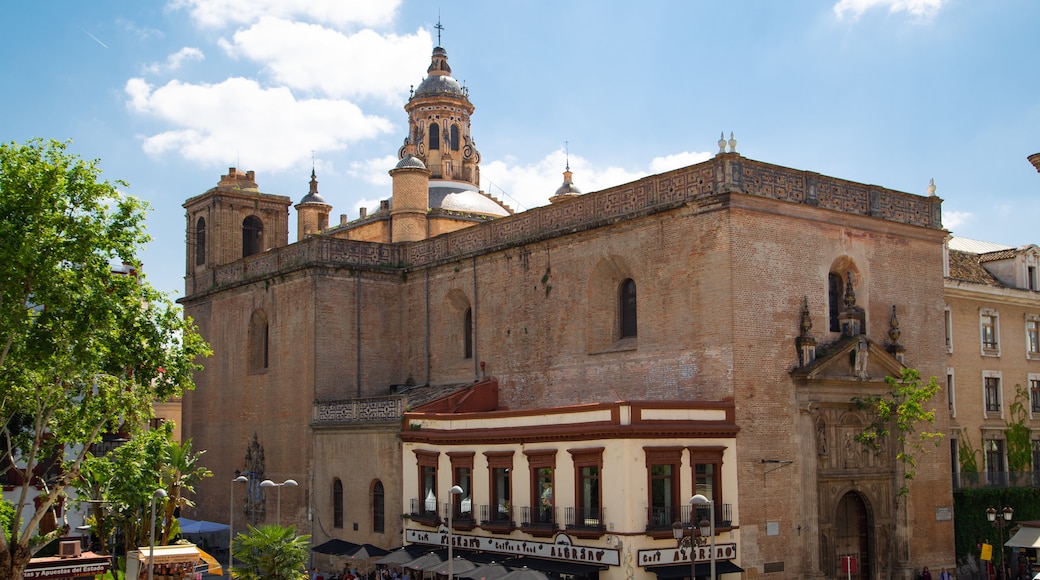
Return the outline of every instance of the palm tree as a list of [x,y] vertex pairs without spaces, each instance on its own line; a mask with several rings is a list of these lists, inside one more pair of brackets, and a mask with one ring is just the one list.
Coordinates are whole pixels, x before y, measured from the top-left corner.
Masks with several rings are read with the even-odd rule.
[[308,580],[305,565],[309,555],[310,543],[310,535],[297,535],[293,526],[266,525],[259,527],[249,527],[249,533],[236,535],[231,547],[234,558],[241,564],[231,570],[231,576],[236,579],[247,580]]
[[165,509],[162,544],[168,544],[173,526],[176,509],[180,507],[190,507],[194,504],[188,498],[183,496],[184,492],[194,493],[194,484],[205,478],[213,475],[209,469],[198,465],[199,459],[206,451],[192,454],[192,440],[188,439],[183,444],[174,440],[170,441],[165,451],[166,461],[162,466],[160,475],[162,484],[166,491],[169,499],[166,503]]

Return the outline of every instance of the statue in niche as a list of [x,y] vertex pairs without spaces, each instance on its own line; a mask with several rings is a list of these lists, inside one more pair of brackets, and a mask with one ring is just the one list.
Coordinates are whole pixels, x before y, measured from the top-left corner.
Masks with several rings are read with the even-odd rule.
[[844,449],[845,469],[855,469],[860,467],[860,456],[858,448],[858,444],[854,439],[851,433],[846,433],[843,445]]
[[822,421],[817,424],[816,429],[817,451],[818,455],[827,455],[826,425]]
[[855,358],[854,373],[857,378],[862,379],[868,378],[867,372],[868,354],[868,344],[866,338],[861,336],[859,339],[855,348]]

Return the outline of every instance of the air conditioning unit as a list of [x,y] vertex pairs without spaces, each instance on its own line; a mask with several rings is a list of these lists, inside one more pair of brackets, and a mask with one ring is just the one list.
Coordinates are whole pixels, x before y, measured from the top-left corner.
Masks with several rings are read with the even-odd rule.
[[59,556],[62,558],[68,558],[79,557],[81,554],[81,544],[79,540],[68,540],[59,542]]

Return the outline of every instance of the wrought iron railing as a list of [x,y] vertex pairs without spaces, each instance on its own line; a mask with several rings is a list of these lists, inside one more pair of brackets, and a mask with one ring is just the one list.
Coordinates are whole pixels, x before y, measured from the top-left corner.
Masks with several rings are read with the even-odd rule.
[[559,527],[558,523],[557,508],[554,506],[543,506],[534,507],[528,506],[520,506],[520,526],[523,528],[534,528],[554,530]]
[[606,530],[605,508],[594,508],[570,507],[565,509],[565,524],[568,529],[583,530]]

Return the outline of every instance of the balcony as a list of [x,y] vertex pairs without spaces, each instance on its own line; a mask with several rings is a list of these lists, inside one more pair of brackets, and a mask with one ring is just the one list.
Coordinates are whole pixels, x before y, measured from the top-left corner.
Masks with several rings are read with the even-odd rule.
[[520,526],[521,530],[534,536],[552,536],[559,528],[559,522],[557,514],[557,508],[554,506],[540,506],[536,507],[522,506],[520,509]]
[[[669,537],[672,532],[672,523],[678,521],[686,527],[699,523],[701,519],[710,519],[711,514],[707,505],[684,505],[659,508],[648,508],[647,533],[661,533],[663,538],[666,532]],[[732,527],[732,504],[715,504],[715,529],[728,529]],[[665,516],[673,518],[670,522],[664,523]]]
[[983,472],[962,472],[953,474],[953,489],[1010,488],[1040,488],[1040,470],[1025,472],[1011,472],[1005,471]]
[[438,526],[441,520],[437,510],[436,502],[428,499],[412,498],[410,501],[410,518],[414,521],[421,524],[429,526]]
[[591,508],[571,507],[565,509],[565,521],[566,529],[578,538],[597,538],[605,534],[606,530],[605,508]]
[[493,506],[485,504],[480,506],[480,515],[481,527],[494,533],[509,533],[516,527],[513,515],[513,509],[509,502],[504,502]]

